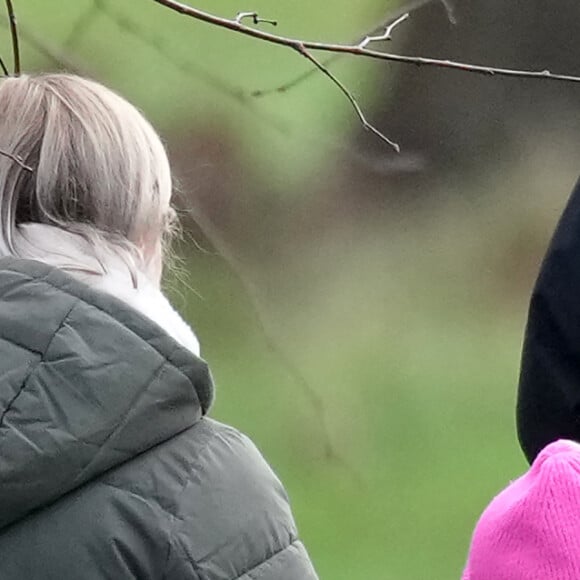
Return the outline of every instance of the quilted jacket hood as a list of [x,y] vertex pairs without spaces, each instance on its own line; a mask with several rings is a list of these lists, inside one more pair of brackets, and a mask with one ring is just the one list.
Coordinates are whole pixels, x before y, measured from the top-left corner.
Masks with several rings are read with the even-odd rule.
[[34,510],[46,506],[91,479],[191,427],[208,411],[213,398],[213,386],[207,365],[176,342],[155,324],[111,296],[93,290],[58,270],[33,261],[2,258],[0,266],[0,530]]
[[554,234],[544,260],[532,295],[523,350],[517,409],[518,432],[522,448],[530,463],[547,444],[559,439],[569,439],[580,441],[580,181],[574,189]]

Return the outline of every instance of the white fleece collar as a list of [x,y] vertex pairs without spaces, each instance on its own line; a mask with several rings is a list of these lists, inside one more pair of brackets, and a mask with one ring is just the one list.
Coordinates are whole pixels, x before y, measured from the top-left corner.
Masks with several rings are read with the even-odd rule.
[[98,258],[94,255],[94,251],[88,242],[80,236],[54,227],[41,224],[24,224],[19,227],[19,234],[13,241],[17,253],[20,257],[40,261],[63,270],[94,289],[107,293],[121,300],[157,324],[178,342],[197,356],[201,355],[199,341],[190,327],[173,308],[168,300],[158,287],[152,283],[145,273],[138,271],[132,276],[129,267],[122,258],[106,248],[99,252]]

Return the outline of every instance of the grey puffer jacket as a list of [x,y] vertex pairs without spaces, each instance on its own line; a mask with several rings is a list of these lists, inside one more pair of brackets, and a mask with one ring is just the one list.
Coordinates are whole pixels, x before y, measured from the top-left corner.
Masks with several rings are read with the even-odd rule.
[[117,299],[95,291],[58,270],[34,261],[0,259],[0,580],[177,580],[313,580],[317,578],[303,545],[299,541],[285,491],[254,445],[240,432],[205,417],[212,400],[213,388],[207,365],[178,344],[159,327]]

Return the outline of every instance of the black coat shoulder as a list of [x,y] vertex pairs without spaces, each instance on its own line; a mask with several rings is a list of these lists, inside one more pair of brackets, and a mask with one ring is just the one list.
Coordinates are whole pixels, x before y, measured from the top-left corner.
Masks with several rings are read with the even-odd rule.
[[532,294],[524,342],[517,405],[517,424],[520,443],[530,464],[545,445],[562,438],[580,441],[580,181],[573,191],[556,229],[544,259]]

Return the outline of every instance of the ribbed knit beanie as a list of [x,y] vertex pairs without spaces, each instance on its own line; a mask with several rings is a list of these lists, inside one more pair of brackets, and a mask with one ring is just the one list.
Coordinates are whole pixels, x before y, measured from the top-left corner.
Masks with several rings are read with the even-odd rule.
[[580,444],[565,440],[561,440],[547,446],[538,456],[527,473],[512,483],[491,502],[482,515],[474,531],[463,580],[580,580]]

